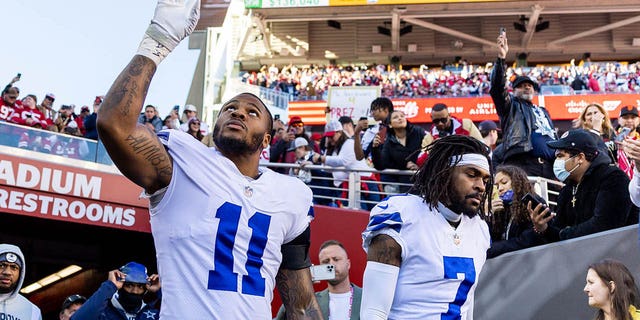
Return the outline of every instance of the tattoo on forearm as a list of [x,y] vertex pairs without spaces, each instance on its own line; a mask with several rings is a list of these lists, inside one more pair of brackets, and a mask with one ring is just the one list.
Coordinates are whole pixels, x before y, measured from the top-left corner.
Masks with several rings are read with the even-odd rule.
[[171,176],[172,168],[168,165],[169,159],[165,150],[157,142],[152,140],[150,137],[143,135],[134,136],[130,134],[126,139],[126,143],[130,146],[135,154],[138,154],[143,156],[145,160],[155,167],[158,174]]
[[374,261],[387,264],[396,266],[400,267],[401,257],[401,248],[397,242],[394,239],[387,235],[382,234],[373,238],[369,246],[367,258],[368,261]]
[[319,320],[323,318],[313,292],[313,288],[310,277],[305,277],[303,272],[299,270],[280,270],[277,275],[276,281],[283,303],[285,307],[288,320],[300,320],[304,319],[315,320]]

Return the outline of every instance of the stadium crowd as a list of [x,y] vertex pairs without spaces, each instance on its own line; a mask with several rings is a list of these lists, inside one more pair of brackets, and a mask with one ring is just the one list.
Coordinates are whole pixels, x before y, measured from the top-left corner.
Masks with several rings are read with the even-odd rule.
[[[279,67],[274,65],[264,66],[259,70],[245,72],[242,78],[244,82],[291,94],[295,100],[324,100],[330,86],[381,86],[382,96],[391,97],[471,96],[488,94],[490,89],[489,77],[493,69],[493,62],[482,65],[469,64],[463,59],[455,63],[432,68],[423,65],[403,71],[402,66],[390,65],[355,65],[337,66],[333,65],[321,66],[317,65],[301,66],[290,65]],[[640,63],[601,62],[593,63],[586,59],[577,64],[573,62],[562,65],[536,66],[532,67],[514,66],[507,69],[506,73],[511,81],[518,76],[528,76],[543,86],[567,86],[567,90],[575,92],[612,93],[640,92],[640,84],[638,80],[640,73]]]

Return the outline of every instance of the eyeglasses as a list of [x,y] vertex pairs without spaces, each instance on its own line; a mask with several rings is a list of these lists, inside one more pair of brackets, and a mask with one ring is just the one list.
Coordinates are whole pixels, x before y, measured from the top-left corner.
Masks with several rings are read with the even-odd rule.
[[192,124],[196,125],[200,125],[200,123],[198,122],[192,122]]
[[432,119],[432,123],[437,124],[437,123],[441,123],[445,124],[448,120],[448,117],[444,117],[446,118],[440,118]]
[[292,124],[291,123],[291,127],[295,127],[300,128],[304,126],[304,123],[300,122]]

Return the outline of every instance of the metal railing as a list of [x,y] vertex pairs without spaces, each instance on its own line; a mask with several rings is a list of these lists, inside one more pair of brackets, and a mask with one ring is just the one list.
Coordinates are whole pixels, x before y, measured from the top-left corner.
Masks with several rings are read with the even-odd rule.
[[248,84],[243,82],[238,78],[229,81],[230,86],[227,90],[227,92],[249,92],[259,97],[269,106],[286,112],[288,108],[289,101],[293,100],[293,96],[289,93],[260,86]]
[[[398,176],[412,176],[415,171],[389,169],[380,171],[375,169],[359,170],[348,170],[343,167],[331,167],[320,165],[306,165],[278,163],[264,163],[260,166],[265,166],[285,174],[290,174],[302,170],[307,180],[312,181],[309,185],[314,192],[314,204],[341,205],[346,208],[359,209],[373,207],[377,202],[369,199],[371,195],[376,196],[382,199],[388,196],[398,194],[410,188],[412,184],[404,183],[362,179],[360,173],[365,172],[379,175]],[[102,143],[96,141],[74,136],[22,126],[4,122],[0,122],[0,145],[33,151],[51,156],[69,158],[109,165],[114,165]],[[535,191],[545,199],[550,206],[555,207],[559,189],[564,185],[560,182],[539,177],[529,177],[529,181],[533,184]],[[347,188],[336,187],[331,173],[335,171],[348,172]],[[374,186],[368,190],[362,190],[363,184]]]

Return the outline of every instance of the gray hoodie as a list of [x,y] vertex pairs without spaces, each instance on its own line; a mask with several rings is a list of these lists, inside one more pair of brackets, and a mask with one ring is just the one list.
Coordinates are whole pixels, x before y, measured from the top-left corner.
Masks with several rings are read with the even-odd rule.
[[0,255],[7,252],[11,252],[17,255],[22,261],[23,266],[20,270],[20,276],[16,287],[13,292],[6,294],[0,294],[0,319],[15,320],[41,320],[42,316],[39,308],[21,295],[19,293],[24,281],[26,264],[24,256],[19,247],[8,244],[0,244]]

